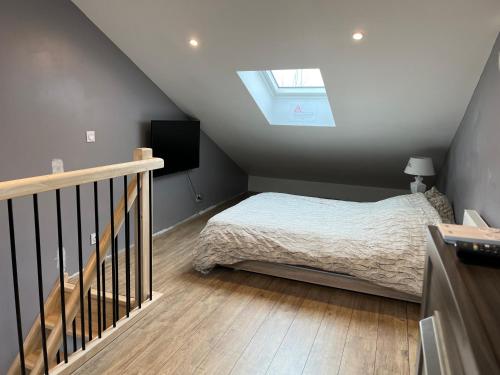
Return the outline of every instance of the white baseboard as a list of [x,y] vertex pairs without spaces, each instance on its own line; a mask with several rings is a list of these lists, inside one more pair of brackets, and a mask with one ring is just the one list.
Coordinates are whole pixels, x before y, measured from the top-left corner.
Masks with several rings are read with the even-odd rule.
[[160,230],[154,233],[153,232],[153,237],[156,237],[172,230],[179,226],[188,222],[206,213],[239,197],[247,193],[245,191],[244,193],[240,193],[230,198],[211,206],[192,215],[186,218],[167,228],[163,229]]

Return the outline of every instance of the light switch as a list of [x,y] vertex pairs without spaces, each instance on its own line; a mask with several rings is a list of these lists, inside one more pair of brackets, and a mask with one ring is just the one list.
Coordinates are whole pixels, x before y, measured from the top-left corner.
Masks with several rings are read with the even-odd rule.
[[87,143],[95,143],[96,140],[95,135],[95,131],[87,131],[86,134],[86,139]]

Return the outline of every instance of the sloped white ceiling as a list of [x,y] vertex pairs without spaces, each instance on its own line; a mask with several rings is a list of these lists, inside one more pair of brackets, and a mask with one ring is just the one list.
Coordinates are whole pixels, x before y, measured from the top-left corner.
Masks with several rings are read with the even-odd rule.
[[[409,155],[424,154],[433,156],[438,168],[462,118],[500,27],[500,1],[494,0],[248,0],[74,0],[78,7],[111,39],[185,112],[201,120],[203,130],[248,173],[254,175],[392,187],[406,187],[409,180],[402,172]],[[284,68],[321,68],[337,126],[333,128],[270,126],[237,76],[236,70],[286,69]],[[366,36],[360,44],[350,38],[354,30],[363,30]],[[199,38],[200,46],[195,50],[187,44],[190,37]]]

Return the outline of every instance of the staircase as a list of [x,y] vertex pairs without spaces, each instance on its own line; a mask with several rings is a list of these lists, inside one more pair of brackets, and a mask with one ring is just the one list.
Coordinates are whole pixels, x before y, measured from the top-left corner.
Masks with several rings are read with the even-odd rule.
[[[85,333],[81,329],[81,317],[79,311],[75,318],[75,333],[72,327],[67,327],[67,334],[68,340],[73,339],[80,342],[84,339],[87,343],[98,336],[98,328],[96,324],[85,325]],[[46,310],[45,326],[47,337],[51,332],[55,328],[61,315],[59,302],[54,306],[52,306],[50,310]],[[88,320],[89,314],[91,318],[90,322],[98,322],[97,300],[98,296],[97,289],[91,287],[90,292],[91,299],[90,308],[91,316],[89,313],[89,304],[86,298],[84,302],[84,311],[87,313],[84,319]],[[34,368],[37,361],[42,355],[41,339],[29,352],[25,352],[25,359],[26,369],[30,371]],[[100,298],[106,305],[106,316],[104,330],[112,327],[113,316],[112,318],[113,298],[112,293],[106,292],[104,298]],[[122,295],[118,295],[119,311],[119,319],[126,317],[126,297]],[[72,283],[70,280],[65,283],[65,294],[66,300],[75,289],[77,283]],[[60,358],[63,358],[63,354],[59,353],[59,361],[56,355],[56,358],[49,359],[50,364],[49,368],[54,367],[61,362]],[[135,299],[131,297],[131,307],[135,309]],[[60,292],[57,284],[54,291],[56,295]],[[78,350],[78,344],[71,350],[74,351]]]
[[[11,181],[0,182],[0,201],[7,200],[14,291],[19,351],[7,374],[68,374],[90,358],[108,342],[132,325],[128,322],[136,318],[155,300],[152,285],[152,170],[163,167],[163,159],[152,158],[152,149],[141,148],[134,151],[134,161],[120,164]],[[37,261],[37,269],[40,313],[25,338],[22,334],[22,313],[19,302],[19,278],[26,277],[17,268],[13,199],[29,195],[33,196],[34,227],[36,242],[35,254]],[[59,252],[59,277],[48,296],[44,301],[38,204],[38,194],[56,192],[57,232]],[[78,227],[78,249],[79,269],[75,278],[68,279],[64,272],[60,189],[75,187],[76,197],[76,211]],[[81,202],[80,188],[84,184],[94,184],[94,207],[95,231],[99,240],[84,266],[82,256]],[[110,221],[101,232],[99,221],[99,185],[107,182],[109,186]],[[115,206],[114,191],[118,177],[122,177],[124,193]],[[118,236],[123,228],[125,236],[125,252],[120,256],[118,250]],[[131,245],[131,224],[135,234],[135,244]],[[135,208],[134,223],[130,221],[130,212]],[[119,258],[123,267],[119,267]]]

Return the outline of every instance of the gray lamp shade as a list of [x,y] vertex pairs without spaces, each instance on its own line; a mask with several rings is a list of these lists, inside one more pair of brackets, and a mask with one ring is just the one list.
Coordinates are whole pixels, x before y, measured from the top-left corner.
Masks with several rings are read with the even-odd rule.
[[411,157],[409,160],[407,165],[404,171],[404,173],[411,175],[418,176],[431,176],[435,175],[435,173],[433,165],[432,158],[428,157]]

